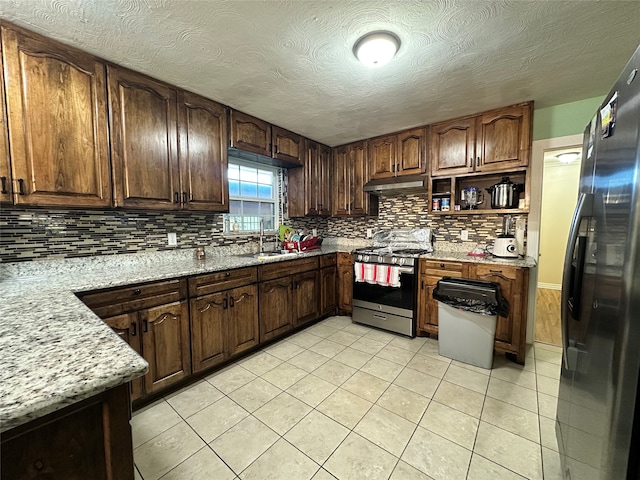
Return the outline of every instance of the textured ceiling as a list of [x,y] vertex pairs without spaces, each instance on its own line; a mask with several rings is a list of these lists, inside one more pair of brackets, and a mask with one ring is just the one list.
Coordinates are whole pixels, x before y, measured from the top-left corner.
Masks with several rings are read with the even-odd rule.
[[[81,48],[112,61],[201,94],[332,146],[363,138],[532,99],[539,108],[606,94],[640,41],[640,1],[484,0],[323,1],[117,0],[0,0],[0,15],[7,20]],[[402,45],[394,61],[374,70],[360,65],[352,54],[352,45],[364,33],[378,29],[391,30],[400,37]]]

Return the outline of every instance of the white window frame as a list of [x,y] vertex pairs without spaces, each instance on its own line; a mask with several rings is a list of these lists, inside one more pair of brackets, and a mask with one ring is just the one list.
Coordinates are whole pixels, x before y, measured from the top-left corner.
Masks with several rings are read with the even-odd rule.
[[[265,229],[265,232],[274,233],[278,231],[281,220],[282,203],[281,192],[281,184],[282,176],[281,169],[277,167],[241,159],[229,156],[228,161],[228,166],[237,165],[269,172],[273,174],[274,182],[272,188],[273,195],[271,199],[267,199],[263,197],[251,197],[239,195],[232,195],[229,191],[229,202],[234,201],[247,201],[274,204],[274,229]],[[236,222],[233,220],[239,216],[236,214],[226,213],[224,216],[224,234],[235,235],[251,235],[259,232],[259,222],[255,230],[234,230],[232,226]]]

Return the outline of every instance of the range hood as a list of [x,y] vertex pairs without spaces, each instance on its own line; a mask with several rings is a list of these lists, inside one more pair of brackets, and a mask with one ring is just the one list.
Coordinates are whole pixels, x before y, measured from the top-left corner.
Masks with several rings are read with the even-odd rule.
[[427,175],[410,175],[371,180],[363,186],[363,191],[369,193],[376,195],[419,193],[426,193],[428,188]]

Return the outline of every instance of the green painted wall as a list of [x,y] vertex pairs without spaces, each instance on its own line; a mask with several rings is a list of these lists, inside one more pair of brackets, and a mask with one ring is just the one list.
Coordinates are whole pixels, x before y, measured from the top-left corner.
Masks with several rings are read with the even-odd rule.
[[577,134],[582,134],[586,126],[591,120],[596,110],[604,99],[604,95],[541,109],[534,110],[533,140],[535,141],[544,139],[553,138]]

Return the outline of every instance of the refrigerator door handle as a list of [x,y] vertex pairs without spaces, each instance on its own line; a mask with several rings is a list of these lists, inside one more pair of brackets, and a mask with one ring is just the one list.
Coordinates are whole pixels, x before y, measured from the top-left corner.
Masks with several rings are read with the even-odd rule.
[[[562,336],[563,356],[564,368],[569,369],[570,367],[568,359],[569,339],[569,301],[572,294],[571,286],[575,284],[576,279],[572,278],[572,268],[573,256],[579,237],[581,223],[583,219],[591,217],[593,214],[594,195],[590,193],[581,193],[579,197],[575,212],[572,221],[565,256],[562,285],[561,306],[561,322]],[[581,275],[583,270],[582,265],[577,265],[575,272]],[[584,260],[584,254],[581,254],[577,260],[579,262]]]

